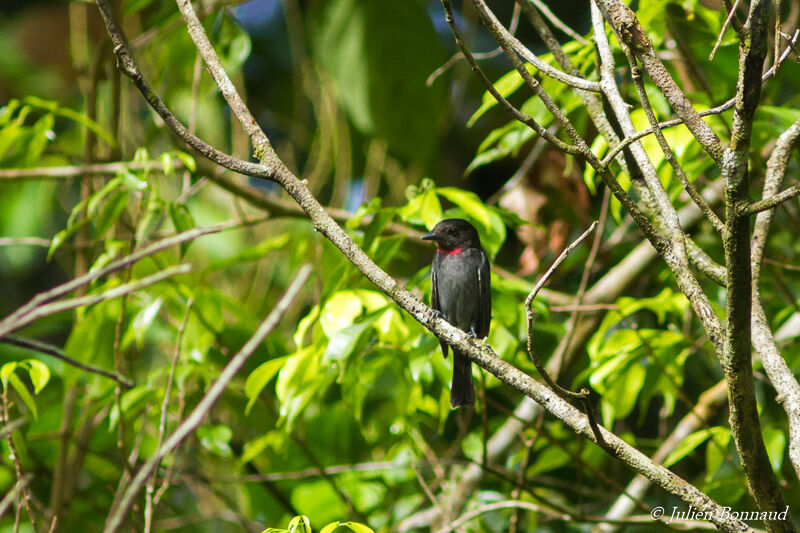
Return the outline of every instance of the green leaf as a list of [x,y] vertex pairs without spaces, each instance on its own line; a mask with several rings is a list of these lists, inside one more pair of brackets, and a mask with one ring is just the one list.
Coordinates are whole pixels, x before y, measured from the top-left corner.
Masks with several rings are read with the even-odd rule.
[[288,528],[289,533],[313,533],[309,519],[305,516],[295,516],[290,522]]
[[370,328],[378,317],[374,316],[359,323],[348,326],[336,332],[329,340],[325,351],[323,357],[330,361],[343,360],[349,357],[364,336],[365,332]]
[[125,187],[130,190],[135,191],[144,191],[148,189],[149,185],[147,181],[141,178],[129,170],[125,169],[119,174],[122,178],[122,182]]
[[774,472],[779,473],[783,463],[785,447],[786,447],[786,437],[783,431],[777,427],[764,427],[763,434],[764,441],[770,460],[771,465]]
[[19,378],[16,373],[13,372],[7,376],[8,381],[12,387],[17,393],[23,401],[32,414],[34,419],[38,419],[38,412],[36,404],[27,387]]
[[292,429],[295,418],[299,415],[328,379],[327,372],[320,366],[321,347],[312,346],[301,350],[289,356],[279,373],[276,388],[276,393],[280,401],[280,416],[286,423],[287,432]]
[[39,394],[49,381],[50,377],[50,371],[47,365],[36,359],[29,359],[24,362],[28,367],[29,376],[34,386],[34,393]]
[[71,225],[55,234],[51,240],[51,242],[47,252],[46,261],[51,261],[53,256],[58,249],[62,246],[64,242],[77,232],[79,229],[88,224],[89,220],[87,219],[82,219],[77,223]]
[[[499,94],[506,98],[515,92],[523,84],[524,80],[516,69],[514,69],[505,74],[493,84],[494,87]],[[481,105],[473,114],[467,122],[467,126],[471,127],[485,112],[493,107],[498,103],[494,96],[487,90],[483,95]],[[532,73],[538,69],[526,63],[527,70]]]
[[352,291],[341,291],[334,294],[324,305],[321,312],[319,322],[323,331],[328,338],[332,338],[339,330],[351,325],[362,312],[363,306],[361,299]]
[[335,531],[340,528],[345,528],[356,533],[374,533],[374,530],[367,526],[363,524],[354,522],[332,522],[320,530],[320,533],[331,533]]
[[196,433],[202,447],[214,454],[221,457],[228,458],[232,457],[233,453],[230,444],[233,434],[232,430],[227,425],[216,425],[212,426],[201,426],[197,429]]
[[681,441],[677,447],[667,456],[663,463],[664,467],[669,468],[690,453],[709,438],[715,434],[729,432],[728,428],[719,426],[700,430],[691,434]]
[[191,172],[196,172],[196,161],[191,155],[181,151],[173,151],[172,154],[180,160],[186,168]]
[[[318,3],[320,7],[313,11],[312,49],[317,64],[324,67],[334,84],[337,97],[351,122],[364,136],[385,139],[391,151],[415,160],[424,160],[435,153],[441,121],[447,108],[444,104],[448,83],[437,83],[426,87],[426,78],[445,61],[441,42],[423,3],[418,1],[378,2],[371,0],[329,0]],[[410,49],[425,53],[407,53]]]
[[98,217],[94,218],[95,232],[95,237],[102,237],[116,222],[125,210],[128,203],[128,191],[124,190],[114,191],[108,199]]
[[6,363],[0,367],[0,378],[5,388],[8,384],[9,376],[13,374],[19,363],[15,361],[11,361],[13,362]]
[[406,194],[418,193],[409,199],[408,203],[399,210],[399,214],[401,219],[412,224],[421,225],[431,228],[442,219],[442,209],[431,180],[423,180],[422,184],[418,188],[410,187]]
[[705,480],[707,484],[717,479],[717,472],[722,464],[728,457],[728,449],[730,440],[732,435],[730,431],[721,431],[713,434],[706,448],[706,475]]
[[245,394],[248,400],[245,410],[246,415],[249,413],[259,396],[261,392],[272,378],[278,373],[285,363],[289,356],[282,356],[270,360],[263,363],[250,373],[245,382]]
[[[150,327],[157,316],[163,304],[163,299],[159,297],[154,300],[138,312],[130,326],[123,341],[123,345],[130,344],[131,340],[135,340],[137,348],[141,350],[144,344],[144,338],[147,331]],[[132,335],[133,339],[130,338]]]

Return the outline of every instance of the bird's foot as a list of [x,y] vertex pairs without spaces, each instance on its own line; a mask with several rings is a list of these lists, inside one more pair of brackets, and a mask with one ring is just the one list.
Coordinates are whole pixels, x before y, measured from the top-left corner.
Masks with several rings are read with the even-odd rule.
[[475,339],[481,344],[484,345],[487,343],[488,337],[489,336],[481,338],[480,338],[475,330],[474,326],[470,328],[469,335]]

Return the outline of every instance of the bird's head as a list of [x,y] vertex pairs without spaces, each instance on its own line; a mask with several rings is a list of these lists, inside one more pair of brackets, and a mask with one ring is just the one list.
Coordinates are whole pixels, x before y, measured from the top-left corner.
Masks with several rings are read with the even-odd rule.
[[469,248],[481,248],[481,245],[478,233],[474,226],[468,221],[461,219],[446,219],[441,221],[433,228],[432,232],[426,234],[421,237],[424,240],[430,240],[436,242],[440,250],[447,251]]

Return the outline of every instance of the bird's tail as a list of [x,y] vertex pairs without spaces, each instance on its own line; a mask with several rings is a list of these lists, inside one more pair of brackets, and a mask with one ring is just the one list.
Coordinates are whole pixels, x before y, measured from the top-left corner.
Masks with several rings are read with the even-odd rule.
[[450,399],[451,407],[454,408],[461,406],[466,407],[473,407],[475,403],[475,394],[471,369],[471,362],[460,352],[453,350],[453,373]]

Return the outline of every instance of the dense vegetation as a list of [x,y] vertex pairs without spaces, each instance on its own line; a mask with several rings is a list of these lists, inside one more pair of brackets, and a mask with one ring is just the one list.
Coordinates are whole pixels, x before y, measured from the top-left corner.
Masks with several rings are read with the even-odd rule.
[[[800,166],[794,146],[800,133],[798,2],[735,2],[707,1],[634,2],[638,24],[619,24],[618,0],[552,3],[553,13],[537,0],[506,1],[492,14],[482,2],[372,2],[364,0],[203,1],[193,6],[224,68],[255,119],[240,127],[242,113],[204,69],[186,1],[97,1],[113,18],[102,22],[97,4],[32,4],[5,15],[0,32],[6,53],[0,67],[0,309],[1,452],[0,531],[261,531],[267,528],[354,530],[564,531],[736,526],[731,517],[686,515],[667,525],[673,513],[697,509],[696,494],[738,513],[790,511],[785,519],[739,517],[752,527],[792,532],[800,498],[800,388],[791,370],[799,364],[800,307],[797,293],[800,209],[792,188]],[[592,391],[587,399],[515,379],[484,345],[459,337],[449,341],[470,344],[478,398],[475,410],[449,408],[450,359],[442,359],[437,337],[449,334],[410,298],[428,303],[431,247],[418,237],[445,216],[467,218],[476,226],[493,264],[491,331],[485,344],[501,359],[542,383],[537,357],[561,388]],[[537,279],[595,219],[598,227],[561,264],[534,301],[531,322],[525,303]],[[152,92],[129,82],[111,24],[122,27],[133,58]],[[617,150],[619,139],[651,127],[653,118],[677,122]],[[485,87],[462,55],[506,48],[474,59],[494,88]],[[342,246],[335,220],[376,265]],[[153,103],[153,94],[187,127],[182,134]],[[377,266],[412,293],[408,297],[377,279]],[[333,219],[298,202],[313,195]],[[658,465],[668,468],[696,492],[675,484]],[[675,104],[683,94],[704,119]],[[753,203],[785,189],[781,203]],[[195,137],[219,152],[190,148]],[[611,432],[603,437],[579,410]],[[455,8],[455,38],[444,14]],[[36,55],[30,43],[47,45],[48,56]],[[675,88],[657,76],[659,63]]]

